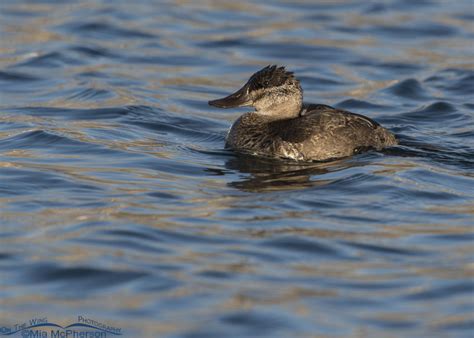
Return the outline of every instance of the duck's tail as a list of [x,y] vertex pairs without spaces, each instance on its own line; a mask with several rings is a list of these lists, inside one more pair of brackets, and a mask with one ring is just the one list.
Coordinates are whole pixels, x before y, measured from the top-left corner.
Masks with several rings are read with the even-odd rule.
[[377,137],[379,142],[378,142],[380,146],[379,149],[383,148],[397,145],[398,141],[394,134],[392,133],[388,130],[380,126],[380,127],[377,128]]

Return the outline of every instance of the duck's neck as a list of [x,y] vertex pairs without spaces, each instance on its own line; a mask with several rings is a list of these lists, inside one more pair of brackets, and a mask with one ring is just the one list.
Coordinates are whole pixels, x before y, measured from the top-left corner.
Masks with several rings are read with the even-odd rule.
[[271,101],[260,102],[255,105],[255,113],[266,117],[273,120],[289,119],[298,117],[300,112],[302,108],[302,95],[294,95],[292,96],[287,96],[277,97],[275,100]]

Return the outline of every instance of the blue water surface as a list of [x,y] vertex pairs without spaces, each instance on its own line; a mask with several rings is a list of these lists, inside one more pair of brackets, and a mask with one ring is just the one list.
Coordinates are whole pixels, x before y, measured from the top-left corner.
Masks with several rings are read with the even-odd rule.
[[[36,317],[65,326],[76,321],[79,315],[121,328],[126,337],[473,337],[474,327],[474,3],[470,0],[448,1],[245,1],[7,1],[0,2],[0,327],[9,327]],[[228,127],[246,109],[222,110],[207,106],[207,101],[227,95],[240,87],[252,73],[269,64],[285,65],[301,79],[306,101],[329,104],[369,116],[393,131],[400,140],[400,146],[325,163],[301,163],[241,156],[223,148]]]

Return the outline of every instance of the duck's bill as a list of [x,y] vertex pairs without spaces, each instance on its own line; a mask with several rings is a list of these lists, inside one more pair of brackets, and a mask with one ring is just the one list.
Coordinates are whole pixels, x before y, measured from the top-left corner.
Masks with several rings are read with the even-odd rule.
[[224,98],[219,99],[215,100],[209,101],[209,105],[221,108],[229,108],[249,106],[252,104],[251,100],[248,94],[248,90],[247,85],[236,92]]

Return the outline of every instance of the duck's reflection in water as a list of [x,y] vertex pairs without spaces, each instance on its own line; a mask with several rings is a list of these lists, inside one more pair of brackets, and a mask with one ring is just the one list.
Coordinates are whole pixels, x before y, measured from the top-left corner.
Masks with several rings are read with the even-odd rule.
[[279,191],[300,189],[314,186],[330,184],[334,179],[324,178],[325,174],[342,170],[351,167],[364,165],[359,161],[355,161],[352,159],[340,159],[328,162],[298,162],[287,160],[264,158],[242,154],[237,154],[236,156],[228,160],[225,165],[227,169],[239,171],[241,173],[248,173],[249,175],[241,180],[230,182],[228,185],[244,191],[258,192],[267,191]]

